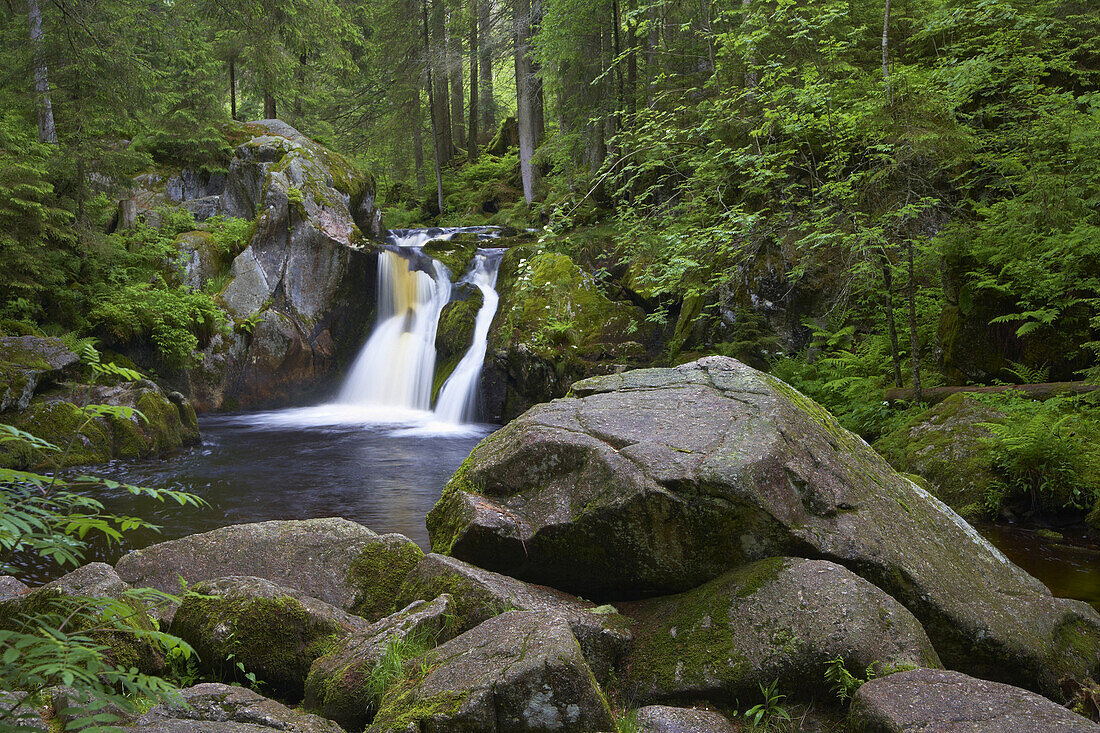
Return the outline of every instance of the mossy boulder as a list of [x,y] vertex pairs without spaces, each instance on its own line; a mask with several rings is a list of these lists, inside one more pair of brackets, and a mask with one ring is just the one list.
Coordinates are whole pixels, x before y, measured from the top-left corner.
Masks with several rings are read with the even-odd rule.
[[439,238],[428,241],[422,248],[423,253],[442,263],[447,269],[450,274],[452,281],[457,281],[468,271],[479,245],[484,243],[476,233],[460,232],[445,238]]
[[905,731],[949,732],[958,731],[995,731],[999,733],[1035,733],[1039,731],[1054,733],[1099,733],[1100,726],[1050,700],[1023,689],[975,678],[956,672],[933,669],[916,669],[874,679],[860,686],[854,697],[850,708],[847,729],[855,733],[901,733]]
[[[24,410],[10,412],[2,417],[4,421],[59,447],[60,451],[49,451],[13,444],[0,447],[0,466],[30,468],[60,460],[66,465],[82,465],[100,463],[119,458],[141,458],[199,443],[200,437],[194,409],[187,400],[177,393],[172,397],[151,381],[141,380],[108,386],[65,383],[35,396]],[[90,419],[84,404],[117,406],[137,410],[142,414],[99,414]]]
[[995,406],[960,392],[916,416],[912,420],[876,441],[873,447],[899,471],[916,475],[926,480],[932,493],[966,519],[975,520],[986,516],[986,494],[997,480],[985,441],[993,435],[982,423],[1001,422],[1005,416]]
[[389,649],[398,649],[403,656],[409,656],[411,650],[418,654],[454,637],[459,630],[454,622],[454,605],[451,596],[444,594],[429,602],[416,601],[399,611],[336,642],[327,653],[312,664],[305,686],[304,708],[318,711],[327,718],[335,720],[349,730],[360,730],[369,722],[376,708],[378,691],[372,680],[372,674]]
[[483,297],[479,289],[472,288],[467,297],[447,304],[441,313],[436,333],[436,344],[437,360],[433,380],[432,400],[435,401],[443,385],[455,369],[473,340],[477,314],[483,303]]
[[225,578],[197,583],[186,596],[171,622],[170,631],[194,646],[205,668],[213,674],[242,682],[246,673],[252,673],[277,694],[301,700],[306,678],[313,661],[327,653],[336,641],[354,631],[366,629],[368,622],[297,590],[278,585],[260,577],[230,576]]
[[587,732],[614,729],[608,705],[567,623],[552,614],[512,611],[495,617],[410,662],[414,675],[403,684],[387,690],[370,731],[380,733],[384,731],[429,730],[440,732],[477,731],[488,733],[535,731]]
[[536,244],[510,248],[502,257],[497,285],[501,305],[489,333],[489,354],[484,382],[490,416],[503,420],[513,418],[534,403],[563,395],[573,381],[584,377],[612,372],[644,359],[647,328],[643,310],[629,303],[611,300],[603,293],[595,278],[562,253],[544,251]]
[[453,623],[461,632],[473,628],[487,620],[508,610],[517,610],[552,613],[566,620],[581,646],[587,663],[599,680],[606,680],[611,670],[618,666],[630,643],[630,622],[612,606],[600,606],[546,586],[535,585],[477,567],[453,558],[433,553],[425,556],[408,575],[394,600],[398,606],[420,600],[427,600],[444,593],[453,597]]
[[36,628],[25,626],[36,618],[54,615],[67,620],[67,630],[71,633],[86,632],[93,642],[106,647],[105,657],[108,663],[129,668],[133,667],[146,674],[162,674],[166,668],[162,648],[143,634],[155,631],[156,626],[144,601],[131,593],[131,586],[123,581],[110,566],[102,563],[92,563],[83,566],[41,587],[0,602],[0,629],[29,631]]
[[132,722],[132,727],[122,728],[125,733],[263,733],[267,731],[283,731],[287,733],[343,733],[343,729],[335,723],[318,716],[298,711],[246,688],[217,683],[203,683],[180,691],[180,701],[156,705]]
[[448,484],[427,522],[434,551],[531,582],[546,584],[593,599],[642,598],[682,591],[756,560],[779,555],[823,558],[849,568],[902,603],[920,620],[945,665],[1057,695],[1060,677],[1094,675],[1100,662],[1100,615],[1085,603],[1053,598],[1048,589],[1008,560],[953,511],[893,469],[860,438],[842,428],[828,412],[783,382],[726,357],[710,357],[674,368],[641,370],[575,383],[572,397],[539,405],[481,442]]
[[79,367],[79,357],[69,349],[60,339],[34,336],[0,337],[0,414],[10,409],[25,410],[39,386],[45,386],[50,382],[75,375]]
[[842,657],[847,667],[859,674],[872,665],[880,672],[901,667],[940,666],[938,657],[919,622],[901,604],[842,566],[826,561],[776,557],[762,560],[721,576],[686,593],[623,605],[624,612],[635,620],[635,641],[623,671],[627,697],[639,702],[702,699],[729,704],[755,696],[760,682],[777,680],[783,693],[806,700],[830,694],[823,676],[828,661]]
[[290,587],[357,615],[374,619],[390,614],[393,595],[424,553],[410,540],[398,534],[380,535],[361,525],[341,518],[273,521],[230,526],[158,544],[128,553],[115,566],[121,577],[136,586],[150,587],[177,594],[183,581],[190,583],[233,575],[246,575],[264,578],[280,585]]
[[223,253],[219,248],[212,234],[206,231],[183,232],[177,236],[174,245],[178,253],[176,260],[181,276],[181,283],[194,290],[201,290],[209,280],[215,277],[225,267],[228,253]]

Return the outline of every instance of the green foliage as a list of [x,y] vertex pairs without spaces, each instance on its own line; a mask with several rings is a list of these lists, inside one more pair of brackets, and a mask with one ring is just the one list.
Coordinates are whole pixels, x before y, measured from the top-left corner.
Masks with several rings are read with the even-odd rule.
[[986,501],[990,512],[996,512],[1006,505],[1023,499],[1031,509],[1050,513],[1065,510],[1087,512],[1100,501],[1100,452],[1095,447],[1100,434],[1094,408],[1079,399],[1053,398],[1040,403],[1010,395],[1004,396],[984,396],[1007,415],[1003,423],[982,423],[993,434],[985,440],[1000,480],[990,488]]
[[[179,599],[151,589],[129,590],[116,597],[49,596],[16,624],[0,627],[0,688],[30,693],[11,710],[0,710],[0,731],[21,730],[18,718],[46,689],[60,684],[76,688],[80,696],[77,728],[96,731],[115,721],[115,716],[103,709],[109,703],[133,711],[137,699],[165,699],[173,696],[176,688],[161,678],[150,676],[114,659],[116,645],[129,638],[129,644],[147,644],[164,651],[168,657],[187,663],[194,652],[186,643],[146,622],[146,610]],[[79,428],[65,447],[50,444],[12,426],[0,425],[0,441],[60,456],[52,474],[0,469],[0,572],[13,573],[12,557],[29,553],[55,564],[77,566],[83,561],[87,540],[95,535],[108,543],[119,543],[127,531],[157,528],[141,518],[108,513],[90,492],[101,489],[120,490],[158,500],[199,507],[201,500],[184,492],[139,487],[85,475],[67,476],[59,470],[66,452],[79,435]],[[139,373],[101,361],[92,344],[85,342],[80,348],[93,379],[138,379]],[[99,415],[141,416],[133,409],[106,405],[83,405],[85,425]]]
[[430,635],[414,633],[402,638],[395,636],[387,640],[379,660],[367,675],[365,690],[375,712],[380,708],[382,700],[387,691],[401,684],[415,674],[424,672],[424,670],[411,668],[409,662],[415,658],[420,657],[436,645]]
[[254,222],[245,219],[232,217],[217,216],[207,219],[203,224],[203,228],[211,233],[215,247],[227,261],[235,257],[247,246],[254,232]]
[[789,722],[791,718],[790,712],[782,704],[787,696],[777,691],[778,680],[774,680],[769,684],[759,683],[760,691],[763,697],[763,701],[745,711],[744,719],[758,729],[771,730]]

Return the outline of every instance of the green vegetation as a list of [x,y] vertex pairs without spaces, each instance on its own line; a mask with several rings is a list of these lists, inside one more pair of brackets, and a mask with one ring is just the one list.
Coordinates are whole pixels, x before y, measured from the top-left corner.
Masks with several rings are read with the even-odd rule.
[[[21,730],[19,717],[46,701],[47,689],[62,684],[74,687],[80,696],[78,721],[69,724],[70,729],[100,730],[117,719],[108,704],[129,712],[140,709],[146,700],[170,698],[176,690],[171,683],[156,675],[165,655],[186,663],[193,651],[184,641],[159,630],[147,611],[178,599],[150,589],[122,591],[108,596],[87,597],[42,588],[9,606],[0,622],[0,688],[28,693],[13,707],[0,709],[0,731]],[[88,404],[81,406],[83,423],[72,432],[66,445],[54,445],[9,425],[0,425],[0,442],[56,455],[50,474],[0,468],[0,572],[12,573],[15,558],[33,556],[58,565],[81,565],[88,539],[96,537],[117,544],[128,531],[157,528],[139,517],[112,515],[89,493],[96,488],[120,489],[162,501],[198,506],[201,500],[183,492],[142,488],[85,475],[68,475],[59,470],[81,431],[99,415],[145,419],[143,414],[129,407]],[[86,358],[94,379],[134,380],[141,376],[131,370]],[[86,346],[86,356],[95,352]]]

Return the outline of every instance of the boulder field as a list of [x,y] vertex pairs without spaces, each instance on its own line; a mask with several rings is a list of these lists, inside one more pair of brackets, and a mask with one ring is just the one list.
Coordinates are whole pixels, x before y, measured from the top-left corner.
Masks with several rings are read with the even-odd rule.
[[[709,358],[676,368],[643,370],[578,382],[569,397],[533,408],[476,447],[428,518],[434,552],[426,554],[400,535],[379,535],[348,520],[332,518],[232,526],[135,551],[112,568],[90,565],[40,591],[1,583],[0,621],[25,611],[30,598],[113,597],[133,585],[183,594],[182,603],[155,614],[201,654],[202,685],[182,691],[191,708],[168,702],[122,724],[137,730],[236,732],[268,730],[442,733],[529,731],[731,731],[766,686],[784,695],[785,705],[808,704],[833,728],[859,731],[1100,730],[1096,723],[1064,706],[1066,690],[1091,688],[1100,666],[1100,616],[1087,605],[1057,598],[992,548],[950,509],[897,473],[815,404],[784,384],[729,358]],[[825,675],[840,668],[866,681],[846,704]],[[292,708],[220,682],[249,683],[236,661]]]

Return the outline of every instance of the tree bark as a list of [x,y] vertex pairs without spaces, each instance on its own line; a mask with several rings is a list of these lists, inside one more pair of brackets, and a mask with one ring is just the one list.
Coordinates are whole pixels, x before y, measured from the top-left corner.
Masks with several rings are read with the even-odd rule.
[[275,97],[273,95],[269,90],[265,89],[264,94],[264,115],[265,119],[277,119],[277,109]]
[[434,40],[434,55],[427,44],[425,51],[429,54],[430,64],[429,73],[432,83],[431,105],[433,112],[433,134],[438,163],[442,167],[450,164],[454,156],[454,143],[452,135],[448,85],[446,31],[445,26],[445,0],[432,0],[430,37]]
[[231,119],[237,120],[237,100],[236,87],[235,58],[229,58],[229,70],[231,101]]
[[892,267],[886,255],[881,254],[881,265],[884,281],[884,309],[888,327],[895,387],[903,387],[897,331],[893,307],[893,274]]
[[627,62],[627,117],[633,119],[637,111],[638,58],[638,42],[636,21],[633,20],[633,12],[636,8],[636,0],[629,0],[628,7],[631,18],[627,23],[627,28],[629,55]]
[[422,196],[426,185],[424,170],[424,153],[422,127],[422,115],[420,89],[414,86],[412,96],[413,124],[412,135],[414,163],[418,198]]
[[437,109],[434,98],[435,92],[433,82],[431,48],[429,38],[429,21],[427,5],[427,0],[422,0],[422,21],[426,78],[433,142],[435,176],[437,187],[437,199],[439,214],[443,214],[443,193],[441,175],[440,137],[438,133],[439,123],[437,119]]
[[469,50],[470,81],[468,131],[467,137],[468,153],[468,161],[473,162],[479,158],[479,133],[478,129],[479,113],[478,106],[479,98],[479,61],[477,0],[470,0],[470,27]]
[[537,172],[532,164],[532,160],[537,143],[536,117],[535,108],[537,97],[535,86],[535,76],[530,57],[531,9],[530,0],[514,0],[514,46],[515,74],[517,94],[517,117],[519,140],[519,153],[522,181],[525,199],[528,204],[533,203],[537,179]]
[[890,6],[891,0],[885,0],[884,20],[883,24],[882,43],[882,66],[886,97],[887,104],[892,104],[892,94],[889,70],[889,54],[888,37],[890,14]]
[[34,80],[37,106],[38,138],[40,142],[54,144],[58,142],[51,101],[47,62],[45,56],[41,11],[37,0],[28,0],[28,16],[30,37],[33,49],[34,65]]
[[491,42],[491,0],[481,0],[478,4],[478,39],[479,69],[479,86],[478,90],[481,133],[481,142],[486,143],[490,140],[495,131],[497,123],[496,114],[496,107],[493,89],[492,53]]
[[[447,69],[449,78],[452,131],[452,139],[458,148],[464,148],[466,132],[465,123],[465,97],[463,71],[462,36],[452,28],[448,28],[448,50]],[[452,15],[452,26],[455,19]]]
[[721,93],[721,86],[716,63],[716,58],[711,20],[709,10],[710,4],[708,0],[699,0],[700,23],[706,41],[710,71],[715,82],[715,91]]

